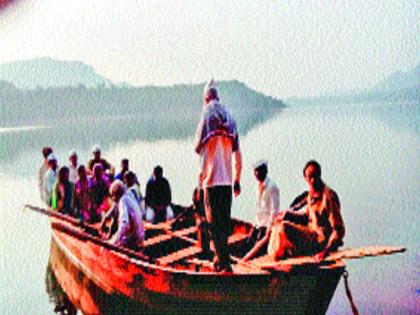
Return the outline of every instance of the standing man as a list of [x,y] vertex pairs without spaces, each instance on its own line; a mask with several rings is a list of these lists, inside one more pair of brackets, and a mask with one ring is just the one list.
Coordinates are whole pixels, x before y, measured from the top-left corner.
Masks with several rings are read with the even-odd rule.
[[280,208],[280,196],[278,187],[275,182],[268,177],[268,162],[265,160],[260,160],[254,164],[254,174],[258,183],[257,187],[256,222],[249,235],[247,242],[247,246],[248,250],[252,248],[253,245],[264,237],[268,229],[271,225]]
[[[210,235],[213,242],[215,251],[214,268],[217,271],[232,272],[228,242],[231,231],[232,181],[235,198],[240,194],[240,178],[242,167],[242,163],[241,152],[239,146],[239,139],[235,120],[226,109],[219,101],[217,90],[213,79],[204,87],[204,104],[200,121],[196,130],[195,151],[200,157],[201,171],[199,177],[199,188],[204,191],[204,199],[206,216],[209,226]],[[234,172],[232,172],[232,163],[234,166]]]

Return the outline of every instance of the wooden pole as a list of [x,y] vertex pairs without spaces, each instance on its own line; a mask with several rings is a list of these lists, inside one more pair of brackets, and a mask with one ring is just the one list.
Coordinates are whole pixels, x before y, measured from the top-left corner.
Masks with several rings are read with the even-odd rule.
[[[151,262],[151,258],[143,254],[123,247],[117,246],[97,237],[90,234],[86,232],[72,228],[66,224],[57,222],[52,222],[52,227],[57,230],[64,233],[81,240],[87,240],[91,241],[96,244],[100,245],[108,249],[125,254],[130,257],[138,259],[149,262]],[[56,212],[29,205],[25,205],[25,208],[27,208],[41,214],[58,219],[61,221],[67,222],[76,227],[86,228],[92,231],[98,232],[98,229],[93,225],[81,222],[81,221],[69,216]]]
[[121,247],[108,242],[108,241],[99,238],[71,227],[65,224],[57,222],[52,222],[51,224],[53,229],[83,241],[90,241],[94,243],[110,250],[124,254],[132,258],[138,259],[144,261],[151,262],[151,258],[139,252],[134,251],[127,248]]

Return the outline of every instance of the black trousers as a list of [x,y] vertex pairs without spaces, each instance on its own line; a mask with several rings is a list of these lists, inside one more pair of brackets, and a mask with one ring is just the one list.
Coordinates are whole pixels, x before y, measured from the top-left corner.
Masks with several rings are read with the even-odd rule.
[[230,255],[228,243],[228,239],[231,233],[231,216],[232,194],[232,186],[216,186],[214,187],[206,188],[204,192],[204,197],[206,217],[209,227],[209,233],[214,245],[215,253],[215,261],[223,268],[230,267]]

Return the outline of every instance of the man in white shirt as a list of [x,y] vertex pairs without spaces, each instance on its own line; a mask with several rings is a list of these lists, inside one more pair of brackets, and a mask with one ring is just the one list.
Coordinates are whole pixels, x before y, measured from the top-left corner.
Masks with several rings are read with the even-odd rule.
[[[110,193],[111,197],[116,204],[116,209],[118,217],[117,222],[117,230],[111,239],[110,242],[118,246],[123,246],[134,250],[138,250],[142,246],[145,236],[141,212],[138,204],[130,192],[128,192],[124,184],[119,180],[115,180],[110,187]],[[112,213],[112,210],[107,213]]]
[[76,183],[76,182],[78,179],[78,174],[77,169],[79,165],[78,164],[78,156],[76,151],[75,150],[71,150],[69,154],[69,160],[70,162],[68,168],[69,166],[69,179],[72,183]]
[[45,203],[49,208],[51,205],[51,198],[53,189],[57,179],[57,171],[58,163],[57,158],[54,153],[51,153],[47,158],[48,165],[48,169],[44,176],[43,183],[43,194],[42,198]]
[[264,237],[268,229],[271,225],[280,208],[280,196],[278,187],[275,182],[268,177],[268,162],[265,160],[260,160],[254,164],[254,174],[257,180],[257,192],[256,215],[256,222],[248,237],[247,244],[247,250],[251,249],[255,243]]
[[[242,166],[241,152],[239,146],[239,139],[235,122],[233,118],[223,105],[220,104],[216,88],[213,79],[204,87],[204,104],[201,118],[196,131],[195,150],[200,157],[201,167],[201,171],[199,177],[199,188],[204,191],[204,198],[206,217],[209,227],[210,235],[214,245],[215,256],[214,263],[214,269],[217,271],[232,272],[228,242],[231,230],[232,182],[235,197],[240,194],[240,178]],[[234,172],[232,172],[232,163],[234,166]]]

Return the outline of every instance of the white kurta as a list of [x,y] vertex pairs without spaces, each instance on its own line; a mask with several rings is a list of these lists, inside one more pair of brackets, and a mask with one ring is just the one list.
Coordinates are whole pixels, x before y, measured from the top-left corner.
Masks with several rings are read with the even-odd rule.
[[68,167],[69,167],[69,179],[72,183],[76,183],[76,182],[79,178],[78,174],[77,169],[79,165],[78,164],[75,168],[71,163]]
[[57,172],[51,169],[48,169],[44,176],[43,185],[43,194],[42,198],[45,203],[49,206],[50,206],[50,202],[54,186],[57,179]]
[[267,177],[263,183],[258,182],[257,191],[257,203],[256,207],[257,211],[256,216],[256,223],[257,227],[269,227],[271,224],[275,216],[279,212],[280,206],[280,197],[279,190],[277,186],[271,179]]
[[118,228],[112,240],[113,243],[117,245],[126,246],[128,239],[135,239],[139,245],[144,239],[144,230],[141,211],[139,205],[131,193],[127,191],[121,198],[118,203]]

